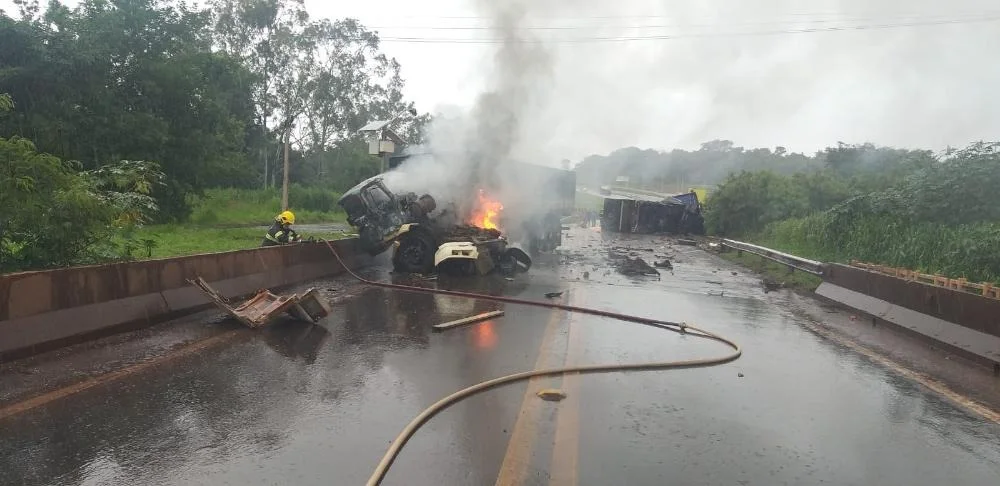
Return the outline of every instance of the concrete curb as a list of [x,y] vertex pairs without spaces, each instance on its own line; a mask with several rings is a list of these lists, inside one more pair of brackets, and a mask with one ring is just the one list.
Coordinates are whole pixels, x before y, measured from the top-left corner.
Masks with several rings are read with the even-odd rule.
[[[154,260],[17,273],[0,275],[0,362],[35,354],[103,335],[146,326],[206,308],[210,304],[207,298],[186,281],[201,275],[225,296],[247,296],[262,288],[280,288],[344,272],[323,243],[304,243],[290,246],[263,248]],[[356,238],[333,242],[337,250],[353,268],[369,263],[372,258],[359,250]]]

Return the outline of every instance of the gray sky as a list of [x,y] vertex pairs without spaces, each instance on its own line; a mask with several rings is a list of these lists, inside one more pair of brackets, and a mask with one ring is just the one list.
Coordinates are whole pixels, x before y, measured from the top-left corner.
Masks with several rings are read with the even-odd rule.
[[[307,9],[315,17],[356,17],[385,37],[384,52],[400,60],[407,83],[406,94],[423,111],[469,112],[484,92],[497,91],[500,65],[508,71],[520,61],[496,62],[497,43],[470,44],[465,41],[501,37],[492,27],[503,12],[518,8],[513,32],[534,39],[530,71],[516,74],[536,88],[513,109],[517,135],[515,153],[554,163],[631,145],[655,149],[693,148],[703,141],[723,137],[744,146],[785,146],[794,151],[812,151],[839,141],[937,149],[981,139],[1000,139],[1000,98],[993,90],[1000,85],[1000,66],[991,50],[1000,45],[1000,19],[1000,5],[994,0],[813,0],[616,0],[513,0],[496,7],[485,0],[437,0],[430,2],[383,0],[376,2],[306,0]],[[0,0],[0,7],[10,7],[10,0]],[[593,43],[595,37],[617,39]]]

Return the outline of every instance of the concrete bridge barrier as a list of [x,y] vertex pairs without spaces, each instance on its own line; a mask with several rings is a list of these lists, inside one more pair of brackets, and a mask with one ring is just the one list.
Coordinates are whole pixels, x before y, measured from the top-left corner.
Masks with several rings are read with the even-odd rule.
[[853,308],[868,315],[925,337],[963,355],[993,366],[996,371],[1000,371],[1000,300],[949,288],[901,278],[843,264],[826,264],[823,277],[824,281],[815,292],[821,296]]
[[[154,260],[25,272],[0,275],[0,362],[42,352],[89,338],[148,325],[202,309],[209,305],[209,300],[186,280],[201,276],[225,296],[247,296],[262,288],[274,289],[342,273],[343,269],[323,243],[303,243],[289,246],[263,248]],[[352,268],[366,264],[372,259],[359,250],[356,238],[333,243]]]

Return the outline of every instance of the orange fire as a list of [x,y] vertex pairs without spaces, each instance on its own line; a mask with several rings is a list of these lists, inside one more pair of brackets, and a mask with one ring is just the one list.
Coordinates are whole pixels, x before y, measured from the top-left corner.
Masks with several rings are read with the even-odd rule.
[[478,196],[478,205],[473,211],[469,223],[476,226],[487,229],[498,229],[498,218],[499,214],[503,209],[503,205],[498,201],[492,200],[488,198],[483,190],[480,190]]

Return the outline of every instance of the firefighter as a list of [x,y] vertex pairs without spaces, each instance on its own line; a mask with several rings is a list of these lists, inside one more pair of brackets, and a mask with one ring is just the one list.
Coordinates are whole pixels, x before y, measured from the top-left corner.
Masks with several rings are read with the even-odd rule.
[[272,246],[286,244],[301,241],[301,237],[290,227],[295,221],[295,217],[292,212],[286,210],[276,216],[273,223],[267,232],[262,242],[261,246]]

